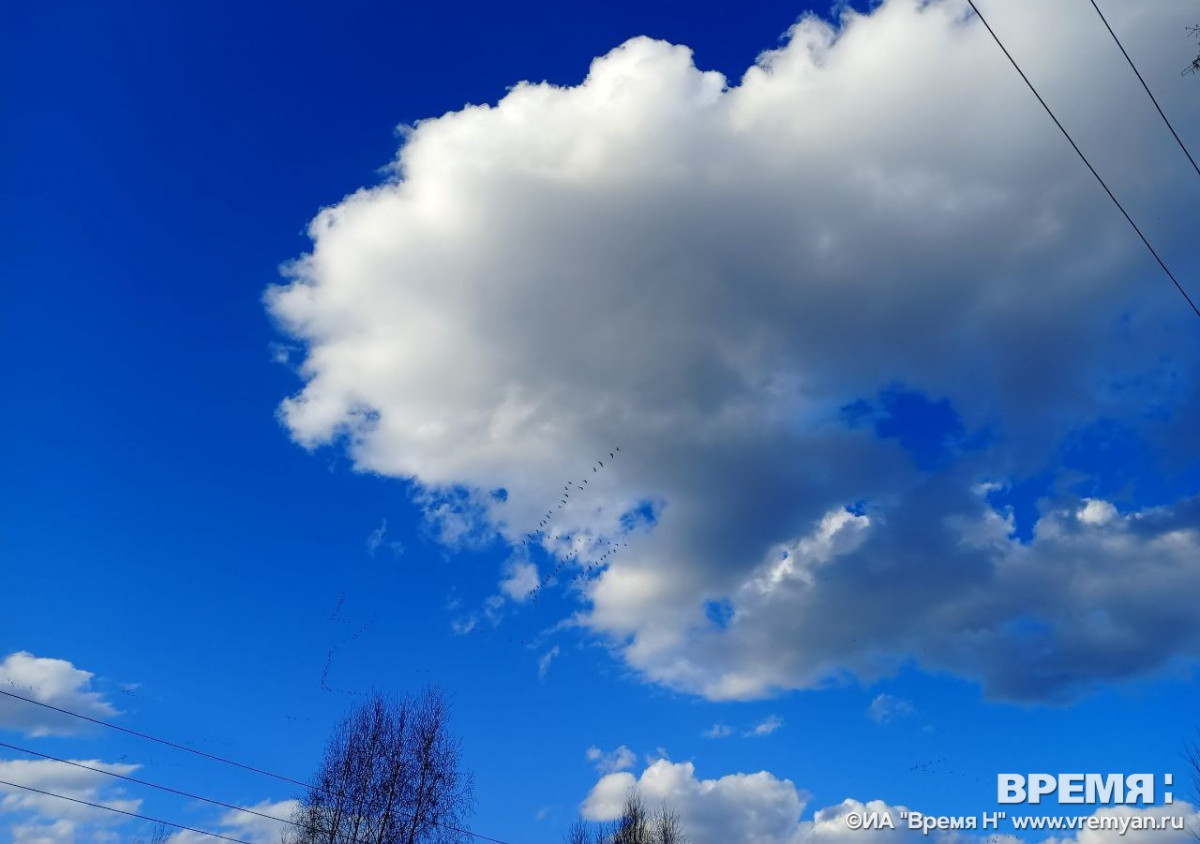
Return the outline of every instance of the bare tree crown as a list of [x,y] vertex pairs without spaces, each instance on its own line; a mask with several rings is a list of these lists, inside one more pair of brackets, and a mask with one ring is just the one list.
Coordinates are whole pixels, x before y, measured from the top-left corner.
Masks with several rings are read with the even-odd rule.
[[285,835],[285,844],[456,844],[469,838],[462,828],[473,806],[473,783],[470,774],[462,770],[459,742],[448,731],[449,708],[443,692],[432,688],[417,696],[392,700],[376,694],[356,709],[337,729],[326,748],[323,762],[295,817],[297,828]]
[[637,790],[633,788],[627,796],[621,816],[611,824],[593,829],[581,819],[575,821],[564,836],[564,844],[688,844],[688,840],[684,834],[679,815],[665,804],[654,814],[649,811]]

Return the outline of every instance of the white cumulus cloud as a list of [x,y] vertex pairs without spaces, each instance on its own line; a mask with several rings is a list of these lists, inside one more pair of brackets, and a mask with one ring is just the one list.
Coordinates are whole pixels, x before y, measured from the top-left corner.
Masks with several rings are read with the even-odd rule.
[[[25,651],[18,651],[8,655],[0,665],[0,688],[39,702],[94,718],[104,719],[113,717],[117,712],[113,705],[90,686],[94,673],[77,668],[70,661],[35,656]],[[69,735],[82,731],[88,725],[82,720],[6,696],[0,696],[0,728],[19,731],[32,736]]]
[[[961,0],[886,0],[868,15],[847,11],[836,25],[807,16],[736,81],[697,67],[687,47],[636,37],[595,60],[579,85],[517,84],[496,104],[472,106],[408,127],[390,179],[322,211],[309,227],[313,246],[266,295],[268,309],[303,352],[302,388],[279,408],[293,439],[307,447],[343,442],[360,469],[412,480],[436,536],[452,547],[519,539],[551,517],[543,545],[571,570],[590,567],[577,620],[650,681],[715,699],[749,699],[853,675],[869,682],[914,656],[923,666],[979,681],[993,697],[1042,700],[1071,696],[1097,682],[1143,676],[1200,650],[1200,619],[1183,598],[1196,593],[1198,503],[1187,499],[1150,511],[1112,510],[1057,488],[1030,545],[1009,538],[1012,517],[981,495],[1044,469],[1073,434],[1099,417],[1136,427],[1172,466],[1200,458],[1191,430],[1200,422],[1194,320]],[[1183,264],[1195,257],[1196,196],[1174,149],[1082,6],[1013,0],[995,9],[993,25],[1014,37],[1012,48],[1164,253]],[[1195,18],[1190,0],[1113,4],[1112,17],[1185,136],[1200,136],[1192,92],[1158,42]],[[882,434],[879,396],[898,385],[952,408],[958,424],[927,462],[899,437]],[[871,406],[850,425],[845,408]]]
[[730,775],[713,780],[698,780],[691,762],[675,763],[662,759],[648,766],[638,778],[627,772],[609,774],[601,778],[590,792],[582,807],[584,816],[592,820],[610,820],[619,816],[629,790],[636,786],[650,807],[665,802],[679,813],[687,833],[694,844],[727,844],[734,841],[746,844],[778,844],[794,834],[806,800],[790,781],[778,779],[766,772]]

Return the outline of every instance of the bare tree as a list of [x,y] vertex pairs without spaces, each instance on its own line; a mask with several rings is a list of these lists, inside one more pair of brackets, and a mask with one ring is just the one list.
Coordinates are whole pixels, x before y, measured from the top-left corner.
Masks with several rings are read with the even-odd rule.
[[448,732],[448,704],[442,691],[430,688],[418,697],[392,700],[374,694],[338,727],[326,748],[324,760],[294,819],[297,827],[285,836],[286,844],[449,844],[466,840],[465,819],[473,807],[473,780],[461,767],[459,743]]
[[152,829],[148,838],[137,837],[130,839],[130,844],[166,844],[171,834],[171,828],[162,823],[158,823]]
[[601,826],[593,831],[583,820],[577,820],[567,832],[564,838],[566,844],[688,844],[678,813],[664,803],[656,814],[649,812],[641,796],[636,789],[631,789],[627,796],[621,816],[608,826]]
[[639,793],[632,789],[627,796],[622,815],[618,821],[612,836],[612,844],[651,844],[651,818]]
[[[1183,72],[1184,74],[1200,72],[1200,53],[1198,55]],[[1186,27],[1188,32],[1200,42],[1200,25]]]
[[687,839],[683,832],[682,825],[678,813],[663,803],[655,819],[654,830],[654,844],[687,844]]
[[583,819],[577,819],[564,835],[564,844],[603,844],[599,841],[600,836],[594,834]]

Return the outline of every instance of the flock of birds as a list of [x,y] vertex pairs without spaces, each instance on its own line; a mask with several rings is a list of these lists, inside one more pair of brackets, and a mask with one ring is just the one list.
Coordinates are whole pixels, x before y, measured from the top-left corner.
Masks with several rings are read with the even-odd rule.
[[[579,562],[579,571],[569,582],[577,583],[589,578],[613,559],[620,550],[628,546],[627,542],[602,537],[582,547],[577,547],[565,556],[560,556],[545,577],[539,575],[536,585],[528,596],[535,605],[543,588],[557,584],[560,573],[573,563]],[[606,462],[601,457],[591,465],[592,475],[577,480],[569,479],[563,486],[557,502],[541,514],[536,529],[525,534],[521,546],[527,549],[534,545],[542,546],[547,539],[554,541],[571,541],[574,537],[568,532],[552,532],[556,516],[595,486],[591,483],[606,467]],[[335,653],[341,648],[357,640],[374,626],[377,617],[372,617],[366,624],[328,650],[319,683],[322,691],[358,697],[364,697],[365,693],[337,687],[330,684],[330,674]],[[346,601],[346,593],[342,592],[329,616],[330,620],[345,623],[340,616]],[[622,450],[616,445],[608,454],[607,463],[610,467]],[[520,639],[521,645],[533,645],[533,640]],[[595,556],[590,555],[601,548],[602,552]]]
[[916,772],[943,775],[952,775],[964,779],[972,780],[977,783],[985,783],[984,779],[977,775],[963,772],[951,768],[943,767],[947,760],[945,756],[934,760],[911,765],[908,769],[909,774]]
[[[589,478],[585,477],[578,482],[570,478],[564,485],[559,500],[542,515],[536,529],[525,535],[521,546],[540,545],[545,538],[556,540],[571,540],[571,534],[558,533],[550,534],[555,516],[572,503],[571,495],[574,490],[576,502],[589,488]],[[579,572],[571,581],[577,583],[591,576],[593,572],[601,568],[618,553],[621,548],[628,547],[626,542],[617,543],[602,537],[598,543],[609,546],[603,553],[582,565]],[[530,594],[531,600],[535,605],[543,587],[555,584],[562,569],[580,558],[581,549],[577,548],[568,555],[558,559],[548,575],[543,578],[539,576],[538,582]],[[593,475],[599,474],[605,467],[604,461],[599,459],[591,466]],[[621,450],[617,445],[609,454],[610,465]]]
[[[357,640],[371,629],[379,616],[371,616],[369,621],[345,639],[337,643],[327,652],[325,664],[321,673],[320,686],[323,691],[357,697],[368,697],[367,693],[337,687],[329,685],[329,675],[335,654],[338,649]],[[335,618],[345,599],[345,594],[343,593],[331,618]]]

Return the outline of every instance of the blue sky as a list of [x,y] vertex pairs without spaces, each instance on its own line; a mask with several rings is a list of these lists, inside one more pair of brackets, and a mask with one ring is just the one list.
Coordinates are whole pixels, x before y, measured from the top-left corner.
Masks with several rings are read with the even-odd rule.
[[[1,513],[0,684],[299,779],[311,775],[331,728],[362,693],[445,685],[478,793],[474,829],[511,842],[554,842],[578,812],[600,819],[631,780],[679,806],[695,841],[844,841],[839,819],[857,800],[945,815],[994,811],[998,771],[1151,771],[1186,780],[1180,747],[1192,730],[1200,624],[1189,600],[1200,580],[1197,322],[962,4],[890,0],[871,12],[777,3],[721,5],[42,4],[14,10],[3,34],[2,328],[5,466]],[[1178,275],[1195,293],[1197,182],[1088,7],[1015,1],[984,10]],[[106,765],[237,805],[286,807],[289,786],[0,702],[0,741]],[[1111,2],[1111,20],[1185,140],[1199,140],[1187,2]],[[4,750],[0,770],[12,778],[266,844],[276,832],[205,805],[20,765]],[[20,843],[125,840],[142,827],[0,790],[0,834]],[[530,589],[560,561],[572,575],[590,557],[589,578]]]

